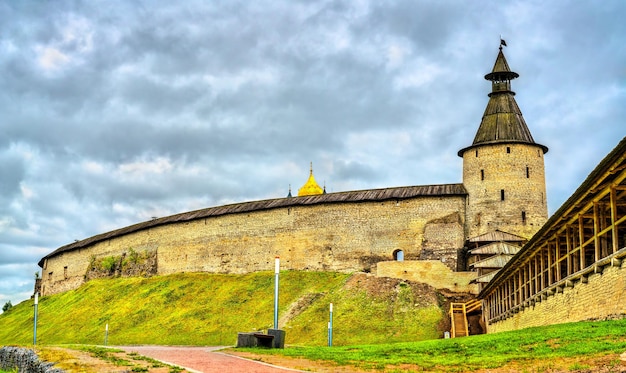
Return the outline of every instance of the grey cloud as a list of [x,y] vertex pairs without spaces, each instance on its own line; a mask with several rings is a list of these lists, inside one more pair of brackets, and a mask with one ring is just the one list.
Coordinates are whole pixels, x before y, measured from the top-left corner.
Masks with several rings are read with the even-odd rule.
[[340,161],[338,160],[333,162],[333,172],[332,176],[342,181],[358,179],[359,180],[367,180],[372,181],[379,177],[378,170],[374,170],[369,166],[365,164],[355,161]]
[[[11,240],[11,245],[4,243],[0,243],[0,266],[7,265],[21,265],[26,263],[35,264],[40,258],[40,254],[44,251],[40,250],[32,250],[36,247],[36,242],[32,242],[32,240],[26,240],[8,235],[6,238]],[[15,250],[11,248],[16,244],[22,245],[25,247],[20,250]]]
[[[0,296],[10,293],[17,292],[28,292],[32,293],[34,286],[34,276],[36,269],[32,264],[21,264],[17,265],[13,264],[3,264],[0,258],[0,273],[2,273],[2,277],[0,279]],[[12,302],[14,306],[18,303],[19,299],[13,299]],[[9,299],[4,302],[0,302],[3,306]]]
[[[500,33],[510,43],[505,52],[512,68],[522,76],[514,82],[518,101],[535,139],[551,148],[546,158],[550,208],[552,212],[624,134],[624,23],[615,15],[624,14],[624,2],[608,0],[599,5],[556,0],[549,4],[526,2],[492,4],[440,1],[385,3],[324,1],[314,2],[185,2],[179,5],[164,1],[115,3],[63,1],[48,3],[29,1],[0,3],[0,109],[3,115],[0,121],[0,222],[8,222],[10,233],[2,231],[0,262],[31,264],[61,244],[160,215],[227,203],[285,196],[290,183],[294,191],[306,181],[309,161],[313,161],[318,182],[326,181],[330,191],[461,181],[461,161],[455,152],[471,143],[488,99],[490,84],[482,78],[493,67]],[[40,65],[41,48],[48,46],[72,58],[48,71]],[[173,167],[163,172],[125,172],[122,167],[164,159]],[[33,159],[26,161],[10,150],[13,143],[32,151]],[[32,196],[21,195],[21,185],[33,191]],[[70,26],[79,32],[74,38],[68,30]]]
[[387,5],[379,4],[374,7],[371,23],[380,24],[392,33],[406,38],[412,42],[420,52],[438,49],[437,47],[445,43],[448,38],[465,24],[467,17],[475,16],[466,12],[466,8],[471,8],[475,6],[470,3],[461,4],[456,2],[444,1],[432,1],[430,2],[420,2],[398,3]]
[[20,193],[20,182],[24,179],[26,171],[26,166],[24,163],[23,159],[8,150],[0,151],[0,200],[9,200]]

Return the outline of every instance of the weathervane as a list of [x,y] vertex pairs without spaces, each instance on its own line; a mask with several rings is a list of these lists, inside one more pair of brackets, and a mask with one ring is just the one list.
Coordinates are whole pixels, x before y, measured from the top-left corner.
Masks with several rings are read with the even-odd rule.
[[502,50],[502,46],[506,46],[505,47],[507,46],[506,42],[502,37],[500,34],[500,44],[499,49]]

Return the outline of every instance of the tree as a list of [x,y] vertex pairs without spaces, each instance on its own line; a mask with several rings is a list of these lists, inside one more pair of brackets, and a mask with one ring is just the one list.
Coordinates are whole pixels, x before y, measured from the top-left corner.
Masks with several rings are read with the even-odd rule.
[[12,301],[8,301],[3,307],[3,309],[2,307],[3,312],[6,312],[12,308],[13,306],[11,302]]

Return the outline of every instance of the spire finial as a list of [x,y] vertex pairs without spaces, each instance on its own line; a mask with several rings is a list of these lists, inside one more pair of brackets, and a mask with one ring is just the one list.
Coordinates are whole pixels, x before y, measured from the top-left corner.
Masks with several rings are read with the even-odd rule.
[[314,174],[313,173],[312,160],[310,163],[310,175]]

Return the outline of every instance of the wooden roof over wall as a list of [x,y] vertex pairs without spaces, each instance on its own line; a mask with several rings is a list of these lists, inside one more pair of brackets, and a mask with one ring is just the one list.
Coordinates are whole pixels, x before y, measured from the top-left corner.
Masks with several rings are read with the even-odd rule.
[[470,238],[468,241],[473,243],[484,242],[498,242],[502,241],[507,242],[518,242],[525,241],[526,238],[513,234],[505,232],[499,230],[495,230],[481,235]]
[[499,254],[490,257],[483,260],[472,263],[469,267],[478,268],[490,268],[499,269],[505,266],[508,261],[512,258],[513,254]]
[[295,197],[289,197],[232,204],[181,213],[136,224],[98,235],[63,246],[45,256],[39,261],[38,265],[43,268],[43,264],[46,259],[62,253],[89,246],[102,241],[158,226],[231,214],[251,212],[281,208],[336,203],[347,203],[372,202],[390,200],[398,200],[421,197],[456,196],[466,196],[467,192],[463,184],[448,184],[400,187],[354,191],[330,193],[318,195]]
[[543,242],[551,237],[562,228],[563,224],[578,214],[581,209],[593,202],[599,192],[616,180],[621,180],[622,185],[626,183],[623,178],[626,171],[626,137],[624,137],[616,147],[604,158],[566,202],[554,213],[537,233],[523,246],[521,251],[511,259],[485,287],[479,294],[479,298],[484,298],[490,293],[525,261],[532,257]]
[[[484,76],[486,80],[492,80],[492,91],[489,95],[489,100],[477,132],[471,146],[462,149],[457,153],[461,157],[468,150],[479,146],[510,143],[519,143],[528,144],[540,147],[545,154],[548,150],[547,147],[535,142],[527,125],[524,119],[521,111],[515,99],[515,93],[510,90],[510,80],[517,78],[520,75],[511,71],[501,48],[500,49],[492,72]],[[497,81],[507,81],[505,89],[502,83]]]
[[488,283],[497,275],[498,271],[494,271],[489,273],[475,278],[472,282],[479,283]]
[[521,246],[509,244],[505,242],[495,242],[493,243],[469,250],[472,255],[481,254],[479,255],[488,254],[512,254],[510,255],[516,254],[521,250]]

